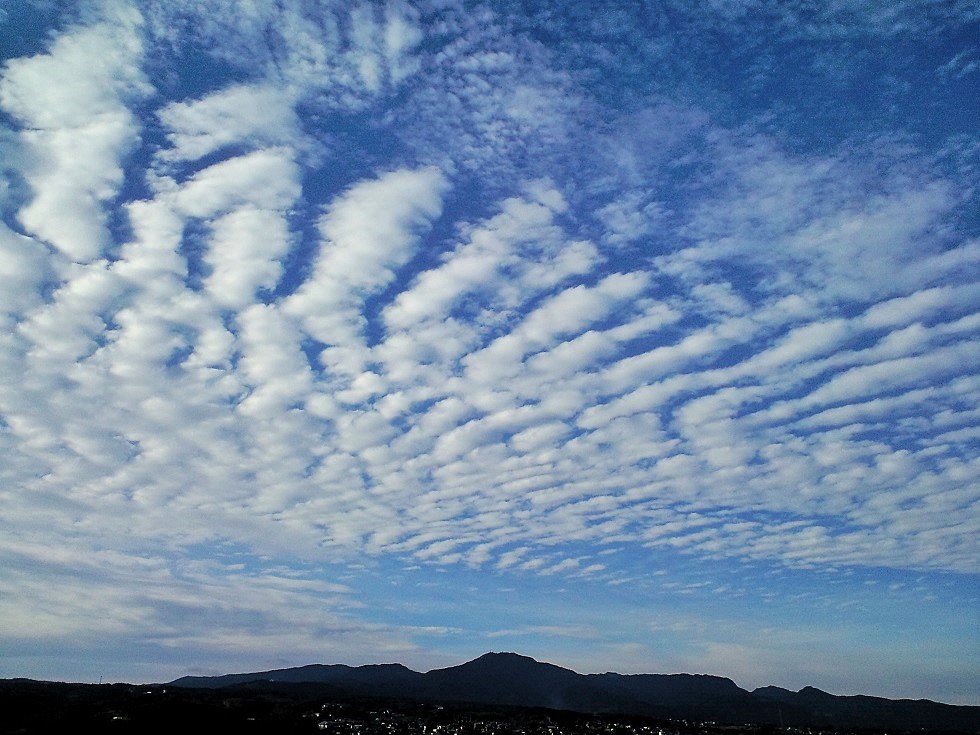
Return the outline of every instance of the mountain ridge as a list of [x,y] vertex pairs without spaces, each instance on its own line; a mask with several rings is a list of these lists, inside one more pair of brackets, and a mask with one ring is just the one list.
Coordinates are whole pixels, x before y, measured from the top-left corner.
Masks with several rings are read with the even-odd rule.
[[313,664],[292,668],[214,676],[188,676],[169,681],[170,686],[209,689],[243,686],[323,685],[333,691],[356,696],[405,698],[428,701],[545,708],[581,712],[629,714],[741,724],[750,723],[795,726],[946,730],[980,733],[980,706],[954,705],[923,699],[890,699],[865,695],[833,695],[808,685],[797,692],[772,685],[747,691],[728,678],[707,674],[584,674],[512,652],[490,652],[465,663],[421,673],[397,663],[350,666],[343,664]]

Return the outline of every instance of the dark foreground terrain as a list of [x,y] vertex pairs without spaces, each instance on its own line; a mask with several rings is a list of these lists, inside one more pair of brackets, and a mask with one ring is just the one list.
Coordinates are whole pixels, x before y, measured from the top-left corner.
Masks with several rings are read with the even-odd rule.
[[0,735],[19,733],[66,733],[84,731],[115,733],[321,733],[339,735],[692,735],[878,733],[962,733],[980,735],[980,707],[955,706],[923,700],[895,700],[862,696],[835,696],[810,687],[795,692],[771,686],[748,692],[724,677],[682,674],[583,674],[512,653],[490,653],[458,666],[419,673],[397,664],[363,666],[321,665],[210,677],[185,677],[166,684],[135,685],[125,684],[95,685],[43,682],[24,679],[0,680]]
[[420,673],[398,664],[353,667],[342,665],[313,665],[280,670],[209,677],[185,677],[172,682],[173,687],[218,688],[249,683],[274,684],[321,684],[337,695],[378,697],[444,704],[466,702],[481,706],[507,706],[621,715],[640,715],[665,721],[706,721],[735,726],[745,725],[791,727],[803,730],[842,730],[871,729],[908,732],[928,730],[980,732],[980,707],[955,706],[924,700],[896,700],[867,696],[837,696],[809,686],[797,692],[772,686],[746,691],[727,678],[700,674],[584,674],[513,653],[489,653],[461,665]]
[[240,733],[322,733],[329,735],[670,735],[804,734],[859,733],[884,735],[882,731],[791,728],[768,725],[724,725],[719,723],[611,714],[589,714],[539,708],[427,703],[409,700],[333,696],[326,685],[269,682],[237,685],[216,689],[198,689],[159,685],[101,685],[67,684],[17,679],[0,681],[0,733],[173,733],[177,735]]

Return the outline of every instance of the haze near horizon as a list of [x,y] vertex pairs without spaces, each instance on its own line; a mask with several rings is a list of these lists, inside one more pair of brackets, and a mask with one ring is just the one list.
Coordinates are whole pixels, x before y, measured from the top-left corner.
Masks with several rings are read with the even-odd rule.
[[759,685],[980,705],[980,208],[978,199],[980,64],[976,3],[866,0],[607,3],[431,0],[385,2],[164,0],[14,0],[0,10],[0,678],[146,681],[323,663],[399,662],[419,671],[457,664],[490,649],[513,650],[581,672],[707,673]]

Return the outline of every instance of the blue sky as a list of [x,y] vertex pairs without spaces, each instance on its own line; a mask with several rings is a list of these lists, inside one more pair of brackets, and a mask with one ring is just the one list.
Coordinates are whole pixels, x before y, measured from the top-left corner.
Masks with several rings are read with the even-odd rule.
[[0,10],[0,677],[146,681],[322,662],[401,662],[419,671],[454,664],[490,650],[513,650],[584,672],[701,672],[729,676],[746,689],[767,685],[979,704],[980,630],[980,228],[977,187],[980,60],[976,3],[851,0],[796,2],[522,3],[145,0],[63,3],[13,1]]

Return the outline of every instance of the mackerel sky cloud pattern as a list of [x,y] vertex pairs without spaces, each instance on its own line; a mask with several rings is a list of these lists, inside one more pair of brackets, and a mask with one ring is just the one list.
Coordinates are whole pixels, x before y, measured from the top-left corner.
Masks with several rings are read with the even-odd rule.
[[488,650],[514,650],[583,671],[693,671],[729,675],[744,687],[774,684],[975,704],[980,665],[980,225],[977,189],[978,12],[970,2],[739,2],[634,4],[406,2],[373,3],[86,0],[70,8],[19,0],[0,12],[0,567],[0,677],[143,680],[310,663],[400,661],[417,669],[453,664]]

